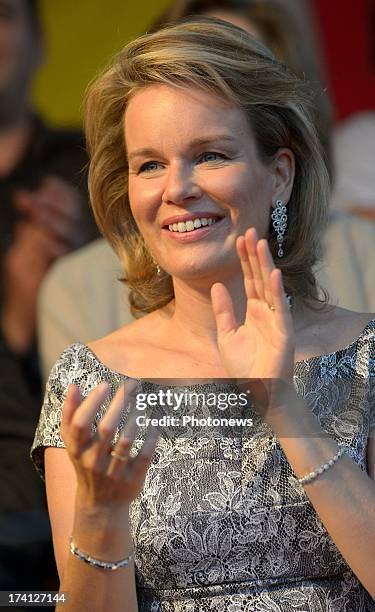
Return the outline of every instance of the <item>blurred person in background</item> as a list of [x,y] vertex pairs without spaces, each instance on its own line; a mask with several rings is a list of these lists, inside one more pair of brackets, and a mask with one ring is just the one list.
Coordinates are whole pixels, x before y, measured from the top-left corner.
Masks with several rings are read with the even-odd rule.
[[[333,156],[336,178],[332,201],[332,208],[340,212],[346,212],[369,221],[373,221],[372,227],[375,241],[375,97],[367,108],[351,115],[336,125],[333,136]],[[371,0],[368,4],[368,18],[366,22],[368,37],[370,44],[370,72],[375,76],[375,0]]]
[[10,351],[20,359],[22,374],[31,392],[39,399],[40,389],[37,354],[35,344],[37,295],[41,283],[54,259],[83,245],[98,234],[87,203],[86,180],[82,170],[87,160],[81,133],[77,131],[50,129],[33,110],[30,100],[33,79],[44,58],[44,41],[37,0],[0,0],[0,206],[1,331]]
[[[335,178],[331,206],[330,220],[325,237],[325,261],[319,275],[320,282],[329,288],[331,298],[340,304],[357,311],[375,311],[375,134],[375,107],[351,115],[335,126],[332,139],[333,162],[335,171]],[[368,4],[369,13],[367,23],[370,44],[370,64],[375,74],[375,1]]]
[[[0,590],[56,590],[58,586],[57,573],[53,553],[50,528],[44,490],[35,474],[29,459],[29,449],[38,416],[39,406],[32,398],[20,371],[20,363],[0,335],[0,484],[1,488],[0,507]],[[27,610],[23,607],[11,608],[17,610]]]
[[321,270],[320,280],[322,284],[328,287],[331,297],[341,304],[349,304],[353,310],[375,310],[375,136],[375,113],[363,112],[351,116],[336,127],[333,136],[333,155],[335,170],[335,181],[332,199],[330,223],[326,233],[324,266]]
[[336,172],[335,185],[332,201],[332,207],[333,211],[349,213],[375,223],[375,112],[368,111],[355,114],[336,126],[333,137],[333,153]]
[[30,99],[33,79],[44,58],[44,41],[37,0],[0,0],[0,269],[1,273],[0,306],[0,479],[0,588],[6,590],[55,588],[56,575],[44,489],[33,475],[28,457],[40,401],[40,380],[36,340],[36,303],[40,285],[50,266],[58,257],[79,247],[98,235],[88,204],[86,178],[82,171],[87,161],[82,135],[79,131],[50,129],[34,111]]
[[[373,100],[372,107],[350,116],[336,126],[333,137],[333,153],[336,172],[336,180],[332,206],[337,210],[347,212],[371,222],[375,244],[375,100]],[[375,76],[375,0],[369,4],[369,18],[367,22],[370,44],[370,60],[371,72]]]

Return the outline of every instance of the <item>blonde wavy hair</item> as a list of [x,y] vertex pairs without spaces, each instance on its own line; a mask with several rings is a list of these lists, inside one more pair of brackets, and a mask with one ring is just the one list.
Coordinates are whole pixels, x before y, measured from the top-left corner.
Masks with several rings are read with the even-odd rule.
[[320,242],[330,195],[330,182],[321,147],[310,112],[311,94],[306,84],[279,62],[267,48],[236,26],[212,18],[194,18],[170,25],[150,34],[143,35],[123,48],[90,87],[85,100],[85,129],[90,156],[89,183],[91,202],[98,226],[121,260],[125,273],[123,280],[128,284],[130,306],[133,316],[138,317],[166,305],[174,296],[172,279],[165,270],[158,276],[155,263],[132,216],[128,196],[128,167],[124,137],[124,114],[130,98],[139,90],[154,84],[164,84],[184,88],[193,86],[213,93],[244,111],[254,134],[260,159],[268,165],[280,147],[288,147],[294,152],[296,163],[295,180],[288,206],[288,225],[284,241],[284,258],[278,259],[276,235],[270,221],[269,242],[272,255],[282,272],[286,291],[309,306],[319,305],[326,298],[321,298],[312,268],[320,257]]
[[314,49],[297,22],[288,2],[282,5],[274,0],[173,0],[163,13],[156,18],[147,31],[155,31],[169,23],[189,17],[202,15],[213,16],[209,13],[221,12],[225,21],[231,22],[232,17],[241,17],[250,27],[255,26],[261,41],[272,51],[275,56],[302,79],[307,79],[313,96],[312,110],[314,123],[323,146],[326,164],[332,180],[334,172],[331,145],[333,118],[333,111]]

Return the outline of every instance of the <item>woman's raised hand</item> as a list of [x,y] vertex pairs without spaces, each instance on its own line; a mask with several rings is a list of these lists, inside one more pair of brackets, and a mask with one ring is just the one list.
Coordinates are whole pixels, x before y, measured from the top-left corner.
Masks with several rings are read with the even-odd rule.
[[218,345],[224,367],[231,378],[262,379],[281,379],[290,382],[293,376],[294,354],[295,345],[293,325],[290,310],[283,287],[281,271],[275,268],[266,239],[258,240],[255,228],[249,228],[244,235],[237,238],[237,250],[241,264],[247,301],[246,316],[243,324],[239,325],[235,317],[232,299],[226,287],[220,283],[215,283],[211,290],[211,298],[216,321]]
[[129,419],[114,448],[112,441],[120,421],[122,409],[136,387],[136,381],[127,381],[116,393],[105,414],[99,423],[94,436],[92,432],[92,425],[97,412],[109,393],[109,384],[100,383],[83,402],[78,387],[70,384],[62,411],[61,435],[76,471],[77,481],[77,496],[83,506],[90,508],[121,508],[128,509],[129,505],[142,490],[145,478],[157,441],[157,432],[152,427],[148,432],[142,447],[134,458],[129,455],[136,431],[136,415],[133,409],[130,413]]

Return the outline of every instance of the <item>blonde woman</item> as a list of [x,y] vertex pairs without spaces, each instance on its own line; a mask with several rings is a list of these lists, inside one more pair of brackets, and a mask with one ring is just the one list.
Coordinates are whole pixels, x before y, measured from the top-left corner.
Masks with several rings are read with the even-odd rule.
[[[318,139],[309,115],[309,94],[304,84],[277,61],[265,47],[239,28],[213,19],[198,19],[169,27],[142,37],[125,47],[91,87],[86,103],[86,131],[91,155],[90,184],[92,203],[99,227],[123,261],[133,314],[141,318],[88,346],[78,343],[66,349],[51,372],[32,454],[41,475],[44,470],[61,591],[70,594],[64,610],[158,611],[259,610],[374,610],[375,508],[374,403],[374,317],[366,313],[360,314],[329,306],[319,291],[312,269],[319,255],[319,241],[329,194],[329,182]],[[251,391],[248,407],[237,412],[253,417],[253,425],[237,437],[232,431],[203,431],[196,437],[155,436],[143,427],[134,428],[134,392],[169,391],[156,379],[183,379],[172,391]]]

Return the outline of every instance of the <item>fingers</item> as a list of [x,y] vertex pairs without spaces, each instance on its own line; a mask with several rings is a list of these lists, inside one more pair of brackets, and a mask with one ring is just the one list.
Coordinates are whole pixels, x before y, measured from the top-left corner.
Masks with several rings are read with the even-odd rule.
[[121,433],[117,442],[110,454],[112,458],[109,465],[107,472],[108,475],[114,477],[121,477],[124,473],[124,469],[128,468],[133,459],[130,458],[130,451],[137,431],[136,420],[137,415],[135,411],[130,413],[130,414],[125,427]]
[[138,385],[138,381],[129,379],[126,383],[120,386],[104,415],[97,427],[96,436],[92,436],[92,425],[101,404],[107,399],[110,389],[108,383],[104,382],[98,385],[94,389],[82,403],[78,389],[73,385],[69,386],[63,410],[63,425],[65,433],[69,428],[69,446],[74,456],[78,456],[90,445],[94,442],[98,458],[108,455],[117,428],[124,414],[125,409],[131,400],[132,394]]
[[275,267],[269,248],[267,239],[261,239],[259,241],[255,228],[251,228],[246,231],[245,236],[240,236],[237,241],[237,250],[240,260],[244,278],[245,289],[248,300],[251,299],[263,300],[270,306],[274,305],[273,301],[271,285],[271,274]]
[[69,427],[74,414],[78,407],[82,401],[81,395],[78,387],[71,383],[68,387],[66,397],[62,409],[61,434],[63,440],[64,440],[67,428]]
[[100,421],[97,428],[97,439],[101,441],[98,450],[98,454],[102,456],[108,454],[115,431],[120,421],[125,402],[124,385],[121,385],[117,391],[103,418]]
[[[100,453],[102,456],[107,455],[111,448],[113,439],[117,429],[121,421],[124,416],[125,410],[132,406],[133,394],[139,384],[137,380],[128,379],[124,384],[119,387],[110,405],[105,414],[99,423],[97,430],[98,436],[101,442],[100,449]],[[128,431],[133,419],[133,410],[128,418],[127,427],[124,431]],[[135,429],[133,433],[135,434]]]
[[238,324],[234,312],[232,300],[228,291],[222,283],[215,283],[211,288],[211,297],[212,305],[215,317],[218,337],[225,335],[234,331],[238,328]]
[[130,467],[130,472],[131,476],[139,482],[143,482],[144,480],[153,455],[159,438],[159,434],[156,428],[149,427],[145,440],[142,447],[137,456]]
[[266,239],[260,239],[257,244],[257,252],[261,276],[262,277],[263,293],[264,298],[269,306],[275,305],[273,299],[271,286],[270,279],[272,271],[275,269],[274,263],[271,255],[269,249],[268,243]]
[[63,240],[67,242],[71,242],[71,232],[75,230],[70,219],[65,218],[60,215],[56,214],[52,211],[44,208],[40,208],[37,213],[34,217],[35,222],[41,226],[54,234],[58,239]]
[[126,426],[113,450],[110,454],[112,458],[106,474],[114,478],[120,478],[125,476],[128,480],[133,479],[139,482],[143,481],[155,449],[159,435],[157,429],[149,426],[143,445],[135,457],[130,456],[131,449],[136,435],[137,429],[136,419],[138,414],[134,410],[130,415]]
[[24,221],[17,224],[15,235],[15,241],[11,247],[12,251],[24,253],[26,257],[38,257],[48,262],[66,253],[68,249],[66,244],[60,241],[50,232],[46,228],[39,226],[32,222],[28,221]]
[[258,297],[255,287],[253,274],[249,259],[245,238],[244,236],[239,236],[236,244],[237,248],[237,252],[239,256],[244,279],[245,291],[248,299],[254,299]]
[[123,503],[128,505],[141,491],[157,443],[158,433],[155,428],[148,428],[143,445],[137,455],[132,456],[131,451],[137,432],[137,421],[138,412],[135,407],[130,412],[126,425],[112,451],[113,438],[121,419],[124,408],[128,407],[132,392],[137,388],[139,381],[129,379],[126,383],[119,388],[98,425],[96,434],[92,436],[92,425],[100,406],[108,397],[110,386],[106,383],[99,384],[82,403],[78,388],[74,385],[69,385],[67,396],[63,406],[62,425],[61,429],[67,449],[76,469],[78,482],[83,496],[87,496],[96,503],[104,504]]
[[16,192],[14,198],[16,207],[21,211],[32,216],[38,215],[40,210],[48,210],[63,219],[65,217],[74,221],[78,222],[81,215],[81,201],[82,197],[76,187],[57,177],[53,176],[47,176],[42,182],[38,189],[34,190],[21,189]]
[[257,249],[258,237],[255,228],[250,228],[245,234],[245,242],[250,268],[251,268],[253,281],[252,280],[253,293],[252,297],[259,299],[265,299],[264,288],[264,281],[263,277]]
[[270,280],[270,284],[272,296],[272,302],[275,308],[276,314],[282,315],[284,320],[290,316],[290,307],[287,300],[283,284],[281,271],[278,269],[274,269],[271,274]]
[[42,227],[53,233],[56,238],[65,242],[70,245],[74,246],[80,243],[81,237],[82,196],[76,188],[59,178],[50,176],[44,179],[39,188],[33,191],[21,190],[17,191],[14,197],[16,207],[27,216],[33,223]]
[[141,448],[135,457],[130,456],[131,449],[136,435],[137,429],[136,418],[137,420],[137,410],[130,413],[126,426],[120,436],[118,441],[113,450],[110,454],[112,459],[106,473],[113,478],[119,479],[124,477],[128,480],[133,480],[137,482],[143,482],[159,437],[158,430],[152,426],[148,428],[144,442]]
[[[92,424],[101,404],[105,401],[109,392],[109,385],[106,383],[102,383],[97,386],[79,406],[76,406],[77,396],[72,397],[71,395],[65,400],[63,408],[63,420],[65,427],[65,443],[68,450],[75,459],[79,459],[82,453],[92,442]],[[70,402],[73,402],[73,407]]]

